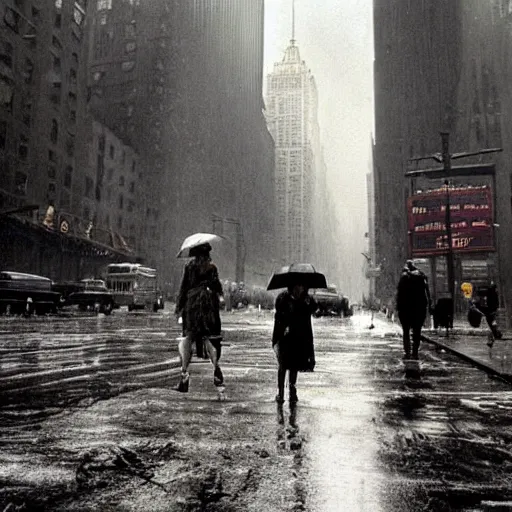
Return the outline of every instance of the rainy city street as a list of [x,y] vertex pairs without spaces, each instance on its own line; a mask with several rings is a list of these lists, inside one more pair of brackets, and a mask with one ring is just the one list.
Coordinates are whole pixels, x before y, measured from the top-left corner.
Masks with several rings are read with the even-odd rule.
[[169,310],[156,314],[116,311],[110,316],[81,314],[56,317],[1,317],[2,341],[0,367],[1,406],[0,505],[2,510],[99,510],[322,511],[506,510],[507,500],[512,500],[507,474],[512,464],[511,435],[507,427],[512,403],[512,388],[429,344],[423,343],[421,379],[404,378],[398,327],[379,316],[370,330],[370,315],[360,311],[350,318],[319,318],[314,321],[317,358],[316,372],[299,375],[299,404],[291,411],[287,400],[281,412],[275,402],[275,364],[270,346],[272,313],[242,310],[223,316],[225,344],[221,361],[226,380],[225,401],[218,400],[210,364],[195,358],[191,367],[191,386],[188,395],[170,390],[178,376],[176,338],[181,332]]

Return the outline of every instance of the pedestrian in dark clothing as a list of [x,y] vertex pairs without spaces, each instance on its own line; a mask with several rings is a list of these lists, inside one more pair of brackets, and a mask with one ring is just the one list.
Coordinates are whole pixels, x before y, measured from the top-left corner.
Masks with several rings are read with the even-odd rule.
[[182,317],[184,338],[180,342],[178,347],[182,370],[180,381],[175,389],[181,392],[188,392],[189,376],[188,369],[192,353],[192,345],[199,340],[203,345],[214,367],[214,385],[223,386],[223,374],[218,364],[221,348],[221,336],[220,303],[223,293],[222,286],[219,279],[217,267],[211,262],[210,254],[211,246],[207,243],[190,250],[190,256],[195,257],[185,267],[176,307],[176,315]]
[[316,303],[308,294],[308,289],[299,283],[278,295],[275,305],[275,319],[272,337],[272,345],[278,361],[278,393],[275,399],[279,404],[283,404],[286,374],[288,371],[289,395],[289,404],[295,404],[298,400],[296,387],[298,372],[303,371],[313,371],[315,364],[315,357],[311,316],[318,308]]
[[[403,332],[404,359],[418,359],[418,355],[421,338],[421,330],[427,314],[431,309],[431,299],[426,275],[417,268],[410,259],[408,260],[402,272],[397,288],[396,305],[400,322],[402,326]],[[411,352],[410,333],[411,329],[413,341],[412,352]]]
[[488,340],[488,345],[492,348],[495,339],[502,339],[502,334],[497,325],[497,313],[499,306],[499,297],[496,284],[492,282],[488,287],[480,287],[477,289],[474,304],[477,308],[485,317],[492,334],[492,337]]

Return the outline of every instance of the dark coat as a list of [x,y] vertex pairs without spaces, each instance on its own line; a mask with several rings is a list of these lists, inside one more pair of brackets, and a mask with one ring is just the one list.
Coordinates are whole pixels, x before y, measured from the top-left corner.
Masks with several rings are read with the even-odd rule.
[[311,318],[312,313],[316,311],[318,305],[309,295],[304,299],[296,299],[286,290],[277,297],[275,305],[275,319],[272,337],[272,346],[278,344],[279,350],[279,364],[286,369],[306,371],[313,369],[315,359]]
[[223,294],[222,285],[219,279],[217,267],[209,261],[201,262],[194,259],[188,263],[185,267],[176,307],[177,314],[182,314],[183,324],[183,330],[185,334],[190,333],[196,336],[204,336],[219,335],[221,330],[219,295]]
[[431,301],[427,278],[424,273],[417,269],[402,272],[397,289],[396,304],[401,322],[405,321],[411,324],[423,324],[427,313],[427,309],[431,307]]

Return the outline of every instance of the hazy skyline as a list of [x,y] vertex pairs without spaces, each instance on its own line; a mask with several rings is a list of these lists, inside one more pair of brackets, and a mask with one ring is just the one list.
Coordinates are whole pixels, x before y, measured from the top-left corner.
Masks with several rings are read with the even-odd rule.
[[[362,271],[364,259],[360,252],[367,250],[367,241],[364,236],[368,229],[368,210],[366,184],[366,175],[370,171],[371,155],[371,137],[373,129],[373,57],[372,0],[296,0],[295,38],[303,59],[311,70],[317,83],[319,98],[319,121],[327,168],[328,183],[333,191],[340,225],[340,258],[346,271],[338,279],[341,290],[354,300],[359,300],[368,287]],[[266,0],[265,31],[265,81],[275,62],[281,60],[292,35],[292,0]]]

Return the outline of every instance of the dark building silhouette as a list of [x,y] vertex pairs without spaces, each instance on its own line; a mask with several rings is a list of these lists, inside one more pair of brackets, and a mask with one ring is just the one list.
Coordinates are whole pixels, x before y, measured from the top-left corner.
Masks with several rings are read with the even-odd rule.
[[138,152],[143,172],[141,187],[145,191],[147,203],[144,220],[148,225],[145,235],[145,259],[163,271],[167,288],[175,289],[183,266],[174,258],[184,237],[196,231],[212,231],[214,218],[232,220],[223,223],[228,241],[218,253],[220,268],[226,277],[234,278],[237,239],[236,226],[241,227],[245,247],[247,279],[261,281],[266,272],[274,237],[273,144],[263,116],[262,81],[264,0],[155,1],[147,2],[104,0],[90,7],[91,28],[89,54],[90,110],[118,136]]
[[[451,135],[451,152],[475,151],[481,148],[503,147],[504,152],[454,161],[452,165],[496,163],[496,181],[494,189],[496,200],[496,252],[467,256],[457,255],[455,265],[457,283],[462,280],[499,278],[506,305],[512,301],[511,238],[507,232],[511,222],[512,177],[510,170],[512,132],[509,119],[512,115],[512,101],[509,84],[512,66],[508,57],[512,48],[510,33],[512,10],[507,0],[484,2],[469,0],[409,2],[405,0],[375,0],[374,5],[375,49],[375,118],[376,124],[374,162],[376,262],[383,271],[376,284],[376,294],[387,303],[391,301],[401,266],[407,255],[407,231],[406,200],[409,184],[403,176],[410,166],[409,158],[437,153],[441,150],[440,131],[449,131]],[[474,184],[475,179],[461,177],[454,180],[455,185]],[[427,160],[420,163],[418,168],[439,167],[436,162]],[[478,268],[487,275],[471,276],[471,268]],[[438,180],[433,187],[441,185]]]
[[78,177],[86,156],[78,142],[83,137],[86,98],[85,77],[85,0],[73,2],[62,0],[40,0],[33,2],[22,0],[7,0],[1,3],[0,40],[0,164],[2,176],[0,188],[0,209],[32,202],[45,207],[49,204],[58,204],[60,208],[78,212],[84,184]]

